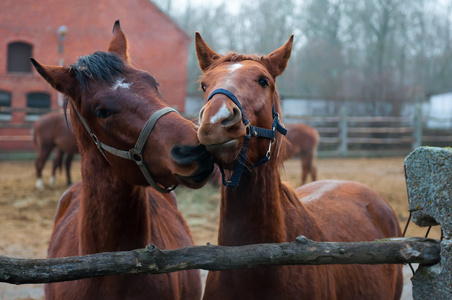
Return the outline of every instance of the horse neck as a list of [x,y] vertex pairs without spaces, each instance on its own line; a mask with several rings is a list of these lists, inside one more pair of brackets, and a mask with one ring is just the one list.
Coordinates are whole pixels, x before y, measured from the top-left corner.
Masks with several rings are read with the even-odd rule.
[[[243,245],[255,243],[267,243],[293,241],[299,235],[305,235],[312,239],[321,239],[322,231],[316,222],[315,218],[300,200],[291,186],[281,182],[280,171],[285,154],[285,147],[280,144],[284,142],[281,137],[277,137],[277,141],[273,147],[270,161],[250,170],[246,169],[238,186],[234,188],[222,186],[221,191],[220,220],[218,241],[219,245]],[[267,144],[260,139],[259,148]],[[231,177],[232,171],[227,171],[226,177]]]
[[218,241],[220,245],[242,245],[254,243],[275,242],[281,242],[286,240],[286,236],[282,197],[286,197],[282,191],[281,186],[281,182],[277,165],[275,161],[272,160],[250,171],[244,171],[240,184],[235,188],[222,186],[221,191],[220,219],[219,234]]
[[150,229],[149,208],[150,210],[149,196],[144,187],[130,185],[118,177],[111,169],[109,165],[91,141],[88,149],[79,142],[81,150],[82,184],[83,189],[79,211],[79,219],[80,251],[84,254],[112,251],[130,250],[145,247],[149,241]]

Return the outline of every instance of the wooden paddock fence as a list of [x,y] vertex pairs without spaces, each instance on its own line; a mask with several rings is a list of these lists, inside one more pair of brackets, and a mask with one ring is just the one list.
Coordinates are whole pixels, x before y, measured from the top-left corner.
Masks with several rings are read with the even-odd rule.
[[427,146],[446,147],[452,145],[452,128],[446,129],[429,129],[426,124],[432,120],[439,122],[445,122],[450,123],[452,119],[441,119],[430,117],[422,117],[420,110],[412,117],[392,117],[358,116],[348,116],[345,109],[341,109],[339,115],[335,116],[300,116],[285,114],[284,119],[286,123],[304,123],[310,125],[318,130],[320,136],[319,153],[322,156],[350,156],[363,155],[367,156],[402,155],[406,155],[419,146]]
[[[422,112],[418,109],[413,117],[398,117],[348,116],[344,107],[337,116],[299,116],[285,113],[284,118],[285,123],[304,123],[312,126],[317,129],[320,135],[319,156],[363,156],[406,155],[418,146],[431,146],[446,147],[452,145],[452,129],[430,129],[426,126],[429,121],[444,122],[448,124],[452,124],[452,119],[441,119],[430,117],[422,117]],[[0,129],[31,129],[34,122],[39,115],[52,111],[58,111],[62,108],[53,109],[33,108],[0,108]],[[16,135],[4,135],[0,134],[0,142],[27,141],[32,141],[31,133]],[[25,122],[12,122],[12,114],[25,114]],[[192,120],[198,117],[193,115],[185,115],[185,117]]]
[[410,212],[413,218],[413,222],[420,226],[441,225],[443,238],[439,240],[420,238],[396,238],[362,242],[314,242],[300,235],[294,242],[275,244],[261,244],[236,247],[229,247],[209,245],[170,250],[162,250],[150,244],[146,248],[126,252],[102,253],[84,256],[49,259],[27,259],[0,257],[0,282],[15,284],[56,282],[100,276],[129,273],[156,274],[192,269],[219,270],[246,268],[261,266],[288,265],[351,264],[393,264],[416,263],[420,264],[412,279],[414,299],[452,299],[452,204],[450,195],[452,195],[452,149],[427,147],[419,147],[405,158],[406,178]]

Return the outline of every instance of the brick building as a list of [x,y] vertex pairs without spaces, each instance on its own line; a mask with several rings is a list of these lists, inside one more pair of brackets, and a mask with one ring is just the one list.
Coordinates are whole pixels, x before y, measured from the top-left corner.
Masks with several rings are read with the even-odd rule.
[[[33,57],[40,63],[51,65],[63,64],[68,65],[76,61],[79,56],[87,55],[99,50],[107,50],[111,38],[114,21],[119,19],[129,42],[131,61],[136,67],[149,71],[160,83],[159,89],[170,105],[182,111],[185,107],[188,47],[190,40],[186,33],[182,30],[152,3],[148,0],[80,0],[76,1],[40,0],[36,1],[24,0],[2,0],[0,6],[0,152],[33,149],[30,131],[33,121],[44,111],[59,108],[58,94],[39,76],[31,65],[29,58]],[[60,41],[58,30],[66,25],[64,41]]]

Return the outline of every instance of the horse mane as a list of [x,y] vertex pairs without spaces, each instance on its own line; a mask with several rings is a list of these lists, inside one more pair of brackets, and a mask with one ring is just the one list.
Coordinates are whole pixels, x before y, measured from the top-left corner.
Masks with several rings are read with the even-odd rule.
[[70,71],[74,73],[78,82],[80,83],[82,90],[86,89],[90,80],[102,81],[108,83],[113,83],[117,77],[124,73],[126,64],[119,56],[113,53],[109,52],[98,51],[90,55],[79,57],[77,61],[69,67]]
[[[69,66],[69,71],[74,73],[77,81],[79,82],[82,91],[86,91],[90,80],[98,80],[107,83],[113,84],[116,79],[122,74],[124,74],[126,65],[125,63],[117,54],[109,52],[98,51],[93,54],[79,57],[77,61]],[[65,117],[67,122],[67,117],[66,112],[69,101],[69,97],[65,97],[63,105]]]

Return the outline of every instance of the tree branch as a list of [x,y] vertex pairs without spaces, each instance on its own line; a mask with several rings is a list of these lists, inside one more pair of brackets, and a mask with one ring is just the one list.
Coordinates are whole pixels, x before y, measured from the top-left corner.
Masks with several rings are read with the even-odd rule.
[[377,264],[388,263],[392,264],[413,263],[434,264],[439,262],[440,245],[438,240],[418,238],[399,238],[378,240],[371,242],[316,242],[301,236],[294,242],[275,244],[262,244],[232,247],[206,245],[208,246],[195,246],[171,250],[161,250],[151,244],[144,249],[122,252],[109,252],[83,256],[46,259],[22,259],[0,256],[0,282],[4,282],[16,284],[35,283],[46,283],[128,273],[153,274],[158,274],[191,269],[203,269],[212,271],[263,266],[288,265],[350,264]]

